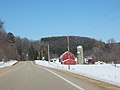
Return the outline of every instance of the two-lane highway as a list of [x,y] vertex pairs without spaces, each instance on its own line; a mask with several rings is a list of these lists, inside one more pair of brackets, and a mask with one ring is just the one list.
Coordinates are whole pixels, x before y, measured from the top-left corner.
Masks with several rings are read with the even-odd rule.
[[27,61],[23,62],[21,62],[13,66],[6,68],[4,68],[0,69],[0,90],[101,90],[101,89],[95,86],[80,80],[64,73],[54,70],[53,70],[43,67],[36,65],[33,62]]

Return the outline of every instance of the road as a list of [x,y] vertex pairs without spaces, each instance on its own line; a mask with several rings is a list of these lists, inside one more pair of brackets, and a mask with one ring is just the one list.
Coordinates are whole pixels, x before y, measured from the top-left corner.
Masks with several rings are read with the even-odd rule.
[[32,62],[28,61],[22,61],[24,62],[19,62],[19,63],[15,65],[10,67],[2,68],[0,70],[0,90],[103,90],[99,88],[98,87],[84,81],[76,78],[71,75],[55,70],[43,67],[36,65]]

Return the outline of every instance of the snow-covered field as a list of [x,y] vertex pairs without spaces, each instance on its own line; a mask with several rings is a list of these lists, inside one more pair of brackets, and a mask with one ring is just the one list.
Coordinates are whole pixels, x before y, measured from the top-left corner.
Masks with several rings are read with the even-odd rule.
[[98,80],[109,83],[119,86],[120,86],[120,64],[116,65],[118,66],[116,68],[115,66],[110,64],[96,65],[72,65],[70,66],[70,70],[68,69],[68,65],[62,65],[58,62],[50,62],[48,63],[47,61],[35,60],[35,62],[36,64],[48,67],[56,68],[65,70],[75,73],[85,76]]
[[7,62],[6,63],[2,61],[0,63],[0,68],[11,66],[18,62],[19,61],[13,60],[11,60]]

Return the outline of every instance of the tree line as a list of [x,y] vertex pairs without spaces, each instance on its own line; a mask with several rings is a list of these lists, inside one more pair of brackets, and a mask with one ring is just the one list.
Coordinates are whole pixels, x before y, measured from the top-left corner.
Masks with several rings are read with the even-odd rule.
[[[0,60],[6,60],[6,61],[11,59],[24,60],[28,60],[43,59],[43,56],[47,61],[48,57],[48,43],[50,47],[50,57],[53,58],[57,58],[63,53],[66,51],[67,51],[67,36],[49,37],[42,38],[39,40],[35,40],[37,41],[30,40],[26,38],[22,38],[18,36],[14,36],[14,34],[10,32],[7,33],[4,29],[4,24],[0,19]],[[82,47],[83,45],[84,53],[84,57],[88,57],[88,56],[93,58],[94,60],[99,61],[97,60],[102,61],[109,62],[116,61],[116,62],[120,61],[120,55],[119,57],[120,51],[120,43],[117,43],[113,38],[108,40],[108,42],[106,43],[100,40],[98,40],[86,37],[73,36],[69,36],[70,44],[70,50],[76,57],[77,55],[77,46],[81,45]]]
[[19,59],[19,53],[18,55],[17,48],[15,42],[15,38],[13,34],[9,32],[10,33],[6,33],[3,26],[4,23],[1,21],[0,22],[0,60],[2,60],[7,61],[11,59],[16,59],[14,60]]
[[[99,61],[104,61],[108,63],[113,61],[116,62],[120,62],[120,43],[118,43],[112,38],[107,41],[107,43],[104,42],[100,40],[97,40],[86,37],[73,36],[69,36],[70,43],[69,47],[70,45],[70,50],[75,56],[76,58],[77,56],[77,46],[79,46],[79,45],[83,46],[84,54],[84,58],[90,57],[94,59],[92,60]],[[50,47],[50,54],[51,58],[59,57],[60,55],[66,51],[67,51],[67,36],[62,36],[60,37],[50,37],[42,38],[41,41],[40,41],[42,45],[47,47],[48,43]]]

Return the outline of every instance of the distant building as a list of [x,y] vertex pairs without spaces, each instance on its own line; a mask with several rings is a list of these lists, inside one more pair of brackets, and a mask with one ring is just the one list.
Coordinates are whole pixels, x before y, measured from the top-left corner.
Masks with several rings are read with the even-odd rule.
[[69,64],[72,65],[76,65],[77,61],[76,63],[74,55],[70,52],[67,51],[60,56],[60,60],[62,64],[69,65]]
[[83,63],[88,64],[95,64],[95,60],[91,57],[89,56],[84,59],[85,62]]

